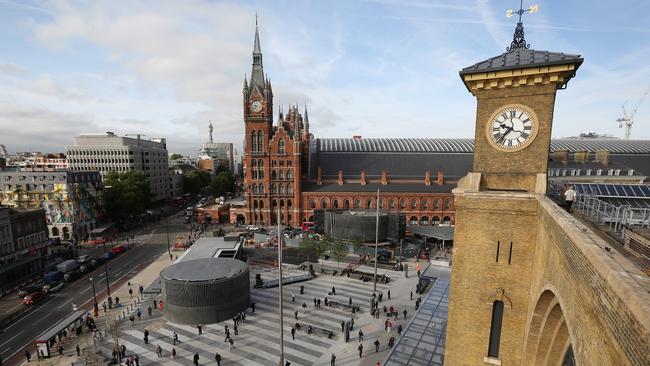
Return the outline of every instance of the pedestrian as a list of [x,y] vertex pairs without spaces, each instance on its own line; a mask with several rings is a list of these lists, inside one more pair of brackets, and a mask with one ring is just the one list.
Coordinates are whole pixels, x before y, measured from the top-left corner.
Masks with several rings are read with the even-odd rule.
[[123,343],[121,346],[121,356],[122,358],[126,357],[126,347]]
[[350,296],[349,301],[349,305],[352,306],[352,299]]
[[144,329],[144,343],[147,344],[148,344],[149,331],[146,329]]
[[31,353],[26,349],[25,349],[24,353],[25,359],[26,357],[27,362],[30,362],[31,358]]
[[234,326],[234,331],[235,335],[238,335],[238,326],[236,323]]
[[153,301],[153,308],[156,308],[157,306],[157,301],[155,298]]
[[218,353],[216,353],[215,356],[215,361],[217,362],[217,366],[221,366],[221,355]]
[[229,337],[229,350],[232,351],[234,347],[234,342],[231,337],[230,339]]
[[321,306],[321,301],[320,297],[317,301],[317,308],[320,308]]
[[173,347],[171,353],[171,359],[174,360],[176,359],[176,352],[175,347]]
[[130,320],[133,326],[135,318],[132,313],[129,317]]
[[298,320],[298,310],[295,310],[294,314],[295,320]]
[[325,306],[328,306],[328,299],[326,296],[324,299]]
[[342,333],[345,329],[345,321],[341,321],[341,327]]
[[200,323],[198,326],[197,324],[198,334],[201,335],[202,335],[202,326]]
[[400,336],[401,336],[402,331],[402,327],[401,323],[398,327],[397,332],[399,337]]
[[571,208],[576,198],[577,194],[575,190],[574,191],[573,186],[569,186],[569,187],[565,192],[564,194],[565,198],[565,205],[567,212],[571,213]]
[[107,306],[105,300],[102,304],[103,310],[105,314],[107,310]]
[[176,343],[180,343],[178,336],[178,335],[174,330],[173,335],[173,344],[176,345]]
[[360,358],[362,358],[363,346],[363,345],[361,342],[358,347],[359,357]]
[[392,336],[389,339],[388,346],[389,344],[389,348],[392,348],[394,346],[395,338],[396,337]]
[[129,293],[129,297],[132,298],[133,291],[130,287],[128,291]]
[[410,299],[412,302],[413,298],[413,293],[414,292],[410,291]]
[[151,317],[152,315],[152,307],[150,306],[149,305],[147,310],[148,312],[148,316]]
[[393,320],[396,321],[398,320],[398,315],[400,314],[396,311],[394,312],[394,316]]
[[76,345],[76,351],[78,358],[80,355],[80,350],[81,352],[79,345]]
[[388,299],[390,300],[391,299],[391,295],[390,288],[387,292]]
[[379,349],[380,343],[378,339],[376,339],[374,343],[377,354],[379,351]]
[[331,357],[331,361],[330,365],[333,366],[335,366],[336,357],[334,353],[332,353]]
[[197,353],[195,353],[193,357],[193,364],[196,366],[198,366],[199,362],[199,354]]
[[388,309],[385,304],[383,307],[383,312],[385,315],[388,311]]
[[59,345],[58,348],[58,352],[60,356],[63,356],[64,351],[63,346]]
[[295,303],[295,294],[292,294],[292,303]]
[[230,340],[230,332],[227,328],[225,333],[226,335],[226,337],[224,341],[227,342],[228,340],[229,338]]
[[294,326],[293,328],[292,326],[291,331],[292,340],[295,340],[295,334],[296,330]]
[[143,297],[144,288],[140,283],[139,288],[140,297]]
[[314,306],[315,307],[317,307],[317,300],[315,296],[313,300]]
[[156,345],[156,353],[158,358],[161,358],[162,356],[162,349],[160,345],[158,345],[160,344]]
[[170,261],[173,261],[173,256],[170,252],[169,257],[170,255]]
[[378,298],[380,303],[383,299],[383,292],[380,292]]
[[304,287],[302,284],[300,287],[300,293],[301,295],[304,294]]
[[354,326],[354,318],[351,318],[350,321],[350,329],[351,331]]
[[139,321],[141,318],[141,311],[142,310],[138,309],[136,314],[138,318]]
[[139,366],[139,357],[140,356],[136,355],[134,356],[135,366]]
[[332,295],[336,295],[336,290],[334,286],[332,288]]
[[361,329],[360,329],[358,333],[358,341],[361,342],[364,340],[364,334]]
[[389,333],[391,333],[392,327],[392,323],[390,322],[388,322],[387,331]]
[[253,303],[255,302],[251,303],[251,307],[252,313],[255,313],[255,303]]

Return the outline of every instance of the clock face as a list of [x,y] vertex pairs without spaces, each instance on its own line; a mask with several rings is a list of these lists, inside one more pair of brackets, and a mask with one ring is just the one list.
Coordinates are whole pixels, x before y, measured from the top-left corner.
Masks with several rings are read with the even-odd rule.
[[537,133],[538,129],[537,119],[533,111],[522,105],[510,105],[501,108],[493,114],[487,126],[486,131],[489,142],[499,150],[506,151],[518,151],[523,149],[529,145],[534,139]]
[[253,101],[250,106],[250,109],[254,112],[260,112],[262,109],[262,103],[259,101]]

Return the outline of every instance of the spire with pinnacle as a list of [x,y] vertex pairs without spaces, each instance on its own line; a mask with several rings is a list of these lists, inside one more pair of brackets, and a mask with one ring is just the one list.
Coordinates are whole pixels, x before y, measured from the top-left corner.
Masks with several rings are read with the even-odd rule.
[[260,93],[264,92],[265,84],[265,79],[263,71],[262,60],[262,56],[259,36],[257,16],[256,14],[255,32],[255,36],[253,54],[252,74],[251,76],[250,85],[251,91],[256,85],[258,88]]
[[523,0],[520,0],[520,9],[516,11],[509,9],[506,13],[506,17],[511,17],[515,14],[518,14],[519,18],[516,26],[512,41],[510,46],[505,49],[509,52],[518,49],[526,49],[530,48],[530,44],[527,43],[524,37],[524,29],[523,24],[521,20],[521,16],[525,13],[529,12],[532,14],[538,12],[538,5],[532,5],[527,9],[523,10]]

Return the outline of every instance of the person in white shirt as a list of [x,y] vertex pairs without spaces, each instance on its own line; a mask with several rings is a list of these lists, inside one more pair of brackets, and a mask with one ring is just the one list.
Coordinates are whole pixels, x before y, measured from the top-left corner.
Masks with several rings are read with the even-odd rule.
[[569,186],[569,187],[565,192],[564,194],[565,198],[565,205],[567,212],[571,213],[571,208],[576,198],[577,194],[575,190],[574,191],[573,186]]

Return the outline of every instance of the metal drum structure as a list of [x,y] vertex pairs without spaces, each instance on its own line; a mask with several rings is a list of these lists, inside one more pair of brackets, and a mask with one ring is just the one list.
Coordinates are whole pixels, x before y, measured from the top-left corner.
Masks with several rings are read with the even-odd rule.
[[221,258],[203,258],[177,263],[164,269],[160,272],[164,315],[171,322],[191,325],[216,323],[231,318],[236,314],[246,309],[250,302],[250,292],[249,269],[248,265],[240,260]]

